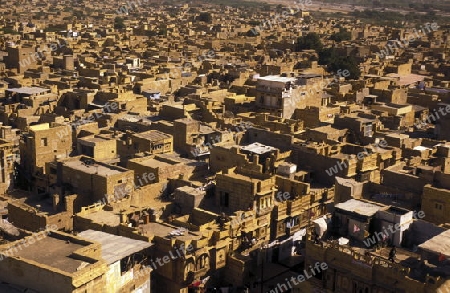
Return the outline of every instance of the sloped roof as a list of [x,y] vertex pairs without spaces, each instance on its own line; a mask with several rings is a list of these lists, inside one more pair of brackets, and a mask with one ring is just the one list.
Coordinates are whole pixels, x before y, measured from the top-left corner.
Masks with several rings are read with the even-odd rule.
[[151,246],[152,244],[148,242],[138,240],[134,240],[126,237],[118,236],[111,234],[99,231],[91,230],[87,230],[78,234],[77,236],[84,238],[88,240],[99,242],[102,246],[102,258],[109,264],[114,263],[122,259],[135,253],[143,250]]

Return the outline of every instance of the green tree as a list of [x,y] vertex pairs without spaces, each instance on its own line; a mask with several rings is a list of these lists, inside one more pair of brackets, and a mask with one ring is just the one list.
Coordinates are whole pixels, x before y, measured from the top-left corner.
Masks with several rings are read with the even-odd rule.
[[340,31],[330,36],[330,39],[335,41],[338,42],[347,41],[351,40],[351,33],[349,32],[344,28],[340,28]]
[[200,21],[206,22],[207,23],[211,23],[212,21],[212,15],[208,12],[203,12],[199,14],[198,19]]
[[124,29],[126,27],[124,23],[124,19],[120,17],[115,17],[114,22],[114,28],[117,29]]
[[358,62],[356,60],[353,56],[345,56],[341,54],[334,48],[327,48],[320,52],[319,53],[319,64],[323,65],[327,65],[327,70],[330,72],[335,72],[347,70],[349,71],[348,79],[359,79],[361,73]]
[[315,50],[318,52],[322,51],[323,47],[323,45],[318,34],[313,32],[312,32],[303,37],[299,37],[297,40],[296,47],[296,51],[308,50],[313,49],[311,50]]

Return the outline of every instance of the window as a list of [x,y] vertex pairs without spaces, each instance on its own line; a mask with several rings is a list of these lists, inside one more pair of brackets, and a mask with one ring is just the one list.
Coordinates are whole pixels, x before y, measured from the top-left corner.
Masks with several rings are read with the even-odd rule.
[[209,257],[205,254],[201,256],[200,257],[197,261],[196,269],[199,270],[207,267],[209,263]]
[[220,205],[224,207],[229,207],[229,193],[227,192],[220,192]]
[[435,203],[435,209],[440,210],[444,209],[443,208],[443,204],[439,203]]
[[41,138],[41,146],[47,146],[48,144],[47,138]]
[[153,149],[152,147],[153,150],[158,150],[162,149],[163,146],[160,144],[158,145],[153,145]]

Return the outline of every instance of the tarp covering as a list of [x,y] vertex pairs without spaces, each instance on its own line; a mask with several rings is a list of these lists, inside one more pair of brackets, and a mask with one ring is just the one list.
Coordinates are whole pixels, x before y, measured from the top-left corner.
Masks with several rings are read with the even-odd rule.
[[318,236],[321,237],[324,235],[327,230],[327,224],[324,218],[320,218],[315,220],[314,221],[315,231]]

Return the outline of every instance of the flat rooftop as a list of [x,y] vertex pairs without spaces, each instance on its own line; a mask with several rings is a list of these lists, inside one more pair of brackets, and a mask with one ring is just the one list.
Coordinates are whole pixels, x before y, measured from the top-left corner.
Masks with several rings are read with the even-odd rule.
[[130,122],[147,124],[151,124],[151,122],[155,119],[152,117],[150,117],[146,115],[134,115],[129,114],[125,115],[117,120],[121,121],[119,120]]
[[41,123],[43,124],[38,124],[30,126],[29,129],[33,131],[46,130],[50,129],[50,124],[48,123]]
[[166,139],[170,139],[172,136],[163,132],[162,132],[155,130],[151,130],[149,131],[144,132],[140,133],[137,133],[133,134],[134,137],[146,139],[152,141],[157,141]]
[[442,254],[446,256],[447,258],[450,257],[450,230],[446,230],[440,234],[419,245],[419,248],[433,252]]
[[19,246],[23,249],[17,249],[18,252],[14,256],[33,261],[38,263],[70,273],[75,273],[83,264],[83,268],[91,264],[72,258],[71,255],[78,249],[85,247],[84,245],[74,243],[73,242],[55,238],[50,235],[40,240],[37,240],[36,242],[27,246],[23,245]]
[[140,225],[138,229],[139,229],[146,234],[154,235],[163,238],[175,238],[181,241],[189,241],[201,239],[202,235],[195,234],[191,232],[184,228],[180,228],[174,227],[167,225],[153,222],[148,224]]
[[168,167],[182,164],[188,166],[201,166],[207,164],[204,162],[179,157],[177,154],[159,154],[155,156],[149,156],[141,158],[135,158],[131,160],[138,164],[149,167],[153,168],[160,167]]
[[302,74],[297,77],[305,79],[314,78],[320,78],[323,76],[319,74]]
[[380,210],[386,209],[386,206],[378,205],[374,203],[371,203],[357,200],[353,199],[351,199],[347,201],[346,202],[338,204],[334,207],[341,210],[350,212],[365,216],[373,216],[373,215]]
[[176,191],[182,192],[190,195],[202,197],[205,196],[205,192],[202,190],[198,188],[189,186],[184,186],[176,188]]
[[81,217],[92,221],[95,223],[104,225],[104,224],[112,227],[116,227],[120,225],[120,216],[118,213],[111,211],[100,210],[87,214],[81,216]]
[[88,142],[93,144],[98,143],[106,142],[112,140],[105,137],[96,136],[92,136],[90,137],[86,137],[77,139],[80,141]]
[[152,244],[148,242],[138,240],[134,240],[126,237],[118,236],[111,234],[99,231],[91,230],[87,230],[78,234],[79,237],[84,238],[88,240],[95,241],[102,245],[102,257],[106,262],[108,264],[112,264],[126,257],[150,247]]
[[105,176],[116,175],[124,172],[117,169],[109,168],[109,167],[102,164],[96,164],[98,163],[90,164],[86,164],[88,163],[81,161],[83,160],[70,160],[64,162],[64,165],[73,169],[84,172],[90,174],[97,174],[101,176]]
[[204,125],[200,125],[199,129],[199,133],[204,134],[211,134],[217,132],[214,129],[209,126]]
[[424,81],[424,80],[426,76],[414,74],[410,74],[402,75],[395,73],[391,73],[386,75],[386,76],[389,77],[399,78],[399,80],[397,83],[398,85],[403,86],[407,85],[416,84],[417,82]]

